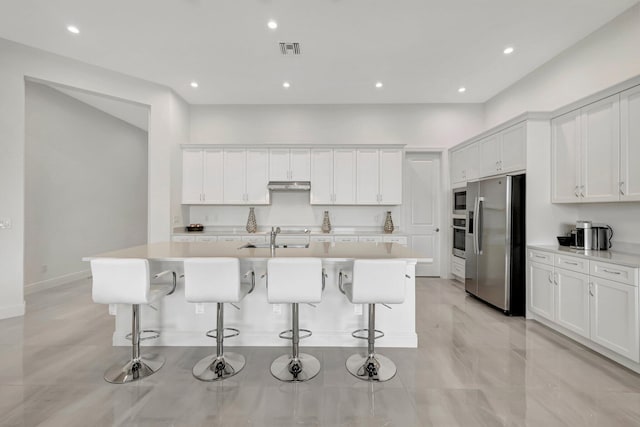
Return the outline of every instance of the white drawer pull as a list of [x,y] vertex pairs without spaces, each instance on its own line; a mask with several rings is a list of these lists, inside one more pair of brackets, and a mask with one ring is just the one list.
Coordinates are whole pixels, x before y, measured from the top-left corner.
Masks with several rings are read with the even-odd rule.
[[576,262],[574,262],[564,261],[564,263],[571,265],[576,265],[574,266],[580,265]]
[[607,273],[612,274],[620,275],[622,273],[618,271],[611,271],[603,268],[603,271]]
[[543,259],[547,259],[547,257],[545,256],[537,255],[536,253],[535,257],[538,258]]

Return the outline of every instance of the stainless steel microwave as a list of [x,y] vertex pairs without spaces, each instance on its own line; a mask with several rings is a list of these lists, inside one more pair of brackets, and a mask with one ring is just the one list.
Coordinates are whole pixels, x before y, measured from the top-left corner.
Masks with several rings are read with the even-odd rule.
[[466,211],[467,207],[466,202],[466,193],[467,195],[466,189],[453,189],[453,214],[462,215],[466,215]]

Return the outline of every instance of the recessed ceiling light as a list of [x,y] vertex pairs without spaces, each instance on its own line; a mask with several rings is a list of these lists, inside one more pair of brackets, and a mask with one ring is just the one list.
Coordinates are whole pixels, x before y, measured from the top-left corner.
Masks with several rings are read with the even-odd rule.
[[273,30],[277,29],[278,25],[276,21],[272,20],[269,20],[267,24],[268,28]]
[[464,87],[460,87],[458,90],[459,93],[463,93],[466,92],[466,88]]
[[283,82],[282,86],[285,88],[289,88],[291,86],[289,82],[285,81],[286,82]]
[[514,52],[514,47],[508,46],[510,47],[506,47],[503,52],[506,55],[508,55]]
[[383,87],[383,83],[381,82],[376,82],[375,87],[377,88],[381,88]]
[[68,27],[67,25],[67,30],[72,33],[75,34],[79,34],[80,31],[79,31],[78,27],[77,27],[73,25],[69,25]]
[[193,80],[190,84],[191,87],[194,88],[198,88],[199,85],[198,82],[194,81]]

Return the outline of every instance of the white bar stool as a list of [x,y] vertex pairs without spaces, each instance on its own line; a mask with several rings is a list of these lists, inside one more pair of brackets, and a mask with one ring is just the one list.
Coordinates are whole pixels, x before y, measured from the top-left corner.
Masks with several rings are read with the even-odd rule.
[[[128,259],[100,258],[91,261],[91,268],[93,279],[92,292],[93,302],[107,304],[132,304],[132,331],[130,335],[132,342],[132,355],[129,360],[113,366],[106,371],[104,378],[107,382],[121,384],[138,380],[151,375],[159,370],[164,365],[164,358],[155,354],[140,356],[140,341],[156,338],[160,335],[158,331],[148,330],[140,330],[140,304],[146,304],[150,305],[161,298],[174,292],[176,285],[176,273],[169,270],[156,274],[153,278],[158,278],[171,274],[173,280],[172,284],[157,284],[151,285],[150,279],[149,264],[146,259]],[[141,333],[153,333],[152,336],[142,338]]]
[[[351,283],[344,283],[346,276],[343,272],[339,272],[339,288],[353,304],[368,304],[368,328],[355,330],[351,335],[355,338],[368,340],[367,355],[355,354],[349,357],[346,362],[346,368],[353,375],[360,379],[374,381],[387,381],[395,376],[397,369],[394,363],[386,357],[375,353],[375,340],[384,336],[383,332],[375,329],[375,304],[396,304],[404,302],[405,292],[406,269],[407,265],[406,261],[391,259],[369,259],[354,261]],[[358,334],[362,332],[367,332],[366,337]]]
[[[238,373],[245,365],[245,359],[243,355],[231,352],[224,354],[223,339],[239,335],[239,330],[235,328],[224,328],[224,303],[236,303],[241,301],[247,294],[252,292],[255,286],[255,275],[252,270],[245,274],[243,278],[250,277],[250,283],[242,283],[239,258],[190,258],[184,260],[185,298],[188,302],[201,303],[217,303],[217,322],[216,329],[208,331],[205,335],[216,339],[217,347],[216,354],[205,357],[196,364],[192,371],[195,378],[204,381],[211,381],[222,380]],[[225,330],[233,332],[224,336]]]
[[[293,382],[306,381],[316,376],[320,370],[320,362],[316,357],[303,353],[299,353],[299,340],[310,336],[312,331],[299,328],[299,320],[298,307],[299,303],[306,303],[311,304],[320,302],[323,288],[325,275],[319,258],[270,258],[267,262],[267,292],[268,302],[272,304],[285,304],[290,303],[292,307],[292,329],[281,332],[279,336],[284,339],[292,339],[292,353],[283,355],[274,360],[270,369],[273,376],[282,381]],[[300,337],[300,331],[306,334]]]

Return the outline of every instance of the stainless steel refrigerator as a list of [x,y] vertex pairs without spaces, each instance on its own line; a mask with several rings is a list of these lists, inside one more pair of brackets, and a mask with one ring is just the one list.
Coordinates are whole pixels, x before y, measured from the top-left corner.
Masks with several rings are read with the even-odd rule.
[[526,278],[525,261],[525,175],[515,175],[487,179],[467,184],[467,227],[465,251],[466,261],[466,271],[465,289],[469,293],[510,315],[523,315],[525,307],[525,282]]

